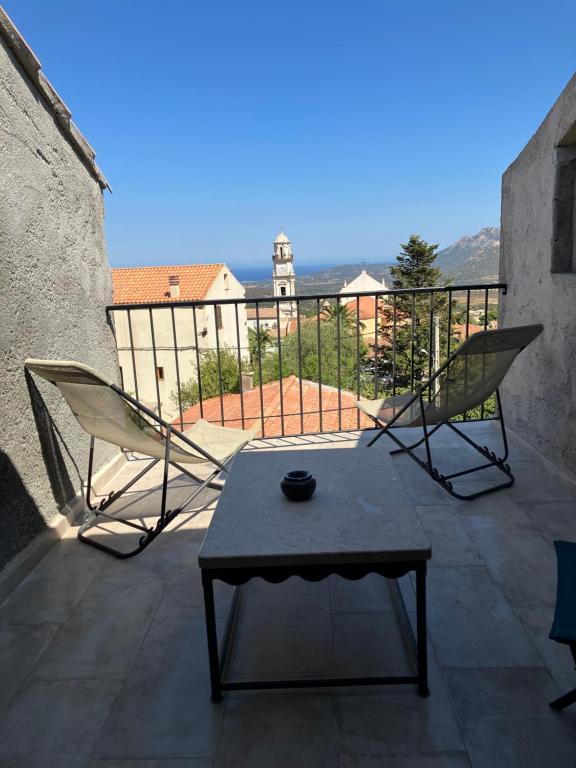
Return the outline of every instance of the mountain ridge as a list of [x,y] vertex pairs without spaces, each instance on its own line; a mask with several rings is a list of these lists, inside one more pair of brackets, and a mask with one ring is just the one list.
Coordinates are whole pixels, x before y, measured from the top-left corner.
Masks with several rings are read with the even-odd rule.
[[[455,284],[464,284],[497,282],[499,270],[500,227],[486,226],[474,235],[465,235],[455,242],[438,252],[435,264],[441,270],[443,278]],[[297,294],[305,295],[340,292],[345,280],[349,282],[357,276],[362,268],[357,263],[344,264],[318,271],[308,275],[297,276]],[[272,276],[268,280],[252,281],[242,281],[245,288],[247,299],[272,295]],[[396,262],[383,262],[367,265],[366,271],[380,282],[383,278],[389,288],[392,284],[390,269]]]

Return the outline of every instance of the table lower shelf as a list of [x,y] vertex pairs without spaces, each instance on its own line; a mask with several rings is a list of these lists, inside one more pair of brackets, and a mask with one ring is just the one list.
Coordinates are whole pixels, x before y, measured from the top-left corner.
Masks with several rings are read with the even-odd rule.
[[[413,562],[322,565],[298,567],[285,566],[261,568],[231,569],[206,569],[202,571],[212,695],[212,701],[221,702],[223,691],[327,687],[414,684],[420,696],[429,696],[427,660],[426,599],[426,560]],[[394,594],[415,667],[415,673],[411,675],[337,677],[307,677],[241,681],[226,679],[226,675],[238,617],[241,605],[241,586],[253,578],[260,578],[271,583],[279,583],[293,576],[298,576],[309,581],[319,581],[331,575],[338,575],[346,579],[357,580],[371,573],[377,573],[393,582]],[[221,650],[219,650],[216,626],[213,583],[217,579],[236,587],[223,637]],[[416,575],[416,633],[415,635],[397,579],[413,570]]]

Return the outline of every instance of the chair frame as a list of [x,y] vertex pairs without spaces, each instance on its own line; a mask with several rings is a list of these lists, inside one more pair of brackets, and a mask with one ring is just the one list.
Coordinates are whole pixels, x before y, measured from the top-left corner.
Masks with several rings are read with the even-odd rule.
[[[575,688],[549,703],[549,706],[556,711],[560,711],[572,704],[576,703],[576,688]],[[569,646],[576,668],[576,644],[572,643]]]
[[[145,549],[188,504],[206,488],[221,490],[222,484],[214,482],[221,472],[228,472],[231,462],[244,446],[242,446],[223,462],[210,455],[207,451],[115,384],[111,383],[107,385],[121,397],[165,430],[166,443],[165,448],[161,504],[158,518],[154,526],[149,527],[108,514],[104,511],[118,499],[163,459],[153,458],[147,466],[118,491],[112,491],[97,505],[92,503],[92,484],[95,442],[96,438],[91,436],[86,489],[86,505],[95,517],[85,520],[78,532],[78,539],[84,543],[106,552],[120,559],[125,559],[135,556]],[[94,519],[101,517],[143,532],[135,549],[125,552],[107,545],[85,535],[86,531],[94,525]],[[203,480],[177,462],[170,459],[172,436],[177,437],[201,455],[215,467],[209,475],[207,479]],[[180,506],[173,509],[167,509],[168,470],[170,464],[196,482],[198,486],[194,491]]]
[[[495,390],[498,412],[496,420],[500,422],[503,447],[503,455],[499,457],[486,446],[481,446],[455,426],[454,422],[447,420],[437,423],[430,430],[425,417],[425,392],[431,393],[434,383],[460,353],[457,349],[427,382],[415,392],[413,397],[408,400],[391,421],[384,425],[376,417],[372,417],[376,426],[382,427],[376,435],[368,442],[367,447],[372,446],[382,435],[387,434],[400,448],[390,451],[390,455],[406,453],[433,479],[453,496],[462,500],[471,500],[512,486],[515,480],[510,467],[506,462],[509,454],[509,449],[502,409],[499,388]],[[488,461],[474,467],[447,475],[442,473],[434,466],[430,444],[430,437],[444,425],[449,428],[484,457]],[[503,483],[469,494],[458,493],[450,480],[489,468],[496,468],[508,478]],[[391,431],[399,417],[418,399],[424,437],[411,445],[406,445]],[[424,443],[426,448],[426,461],[422,460],[413,450]],[[403,429],[406,427],[398,427],[395,429]]]

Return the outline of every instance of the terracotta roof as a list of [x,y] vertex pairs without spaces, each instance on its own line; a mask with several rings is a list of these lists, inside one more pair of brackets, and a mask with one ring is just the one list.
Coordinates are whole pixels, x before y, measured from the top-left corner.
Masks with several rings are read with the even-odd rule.
[[[112,270],[113,286],[113,303],[118,304],[168,302],[179,301],[192,301],[204,299],[217,276],[225,266],[224,264],[199,264],[197,265],[158,266],[135,268],[117,268]],[[179,294],[177,298],[170,297],[169,278],[176,275],[179,279]]]
[[[277,319],[277,311],[275,307],[263,307],[259,309],[258,316],[260,320],[267,319]],[[247,319],[252,320],[256,320],[256,308],[247,308]]]
[[[262,386],[262,393],[265,437],[282,436],[282,417],[280,394],[282,389],[284,420],[284,435],[320,432],[320,384],[291,375],[279,381],[275,381]],[[341,412],[340,422],[338,415],[338,389],[322,384],[322,431],[327,432],[372,427],[373,421],[359,412],[354,404],[357,398],[355,394],[344,390],[340,392]],[[242,429],[241,402],[243,398],[245,428],[258,427],[257,437],[263,437],[259,386],[242,394],[228,394],[221,399],[224,412],[224,426]],[[203,401],[202,412],[198,403],[183,412],[184,429],[202,417],[213,423],[222,424],[221,402],[219,396]],[[300,381],[302,386],[303,420],[300,415]],[[177,418],[172,423],[179,428],[181,419]]]
[[[455,324],[453,327],[454,333],[462,340],[466,339],[466,324]],[[481,331],[485,330],[483,325],[478,325],[468,324],[468,337],[475,333]]]
[[[354,299],[345,305],[348,313],[354,317],[357,315],[357,305],[358,303],[359,316],[360,320],[374,319],[376,315],[375,310],[375,297],[363,295],[359,297],[358,302]],[[379,299],[378,304],[378,308],[380,312],[384,307],[385,303],[383,299]]]

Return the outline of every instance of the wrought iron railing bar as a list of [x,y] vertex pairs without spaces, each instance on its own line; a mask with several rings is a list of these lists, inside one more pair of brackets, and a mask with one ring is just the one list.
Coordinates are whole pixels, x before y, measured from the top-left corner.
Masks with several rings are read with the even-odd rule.
[[178,351],[178,347],[174,307],[170,307],[171,315],[173,339],[174,343],[175,366],[176,372],[177,392],[179,411],[180,431],[183,431],[183,415],[182,400],[181,385],[179,364]]
[[414,364],[415,342],[415,312],[416,310],[415,293],[412,293],[411,314],[411,388],[410,386],[411,391],[414,391],[414,380],[415,368]]
[[161,400],[160,395],[158,370],[156,349],[155,342],[155,336],[153,314],[153,310],[149,308],[149,316],[151,337],[153,357],[154,375],[158,409],[157,413],[161,419],[162,417]]
[[297,328],[298,346],[298,363],[299,393],[300,411],[301,431],[303,434],[304,428],[303,392],[302,377],[301,341],[300,309],[300,299],[296,299]]
[[394,293],[393,300],[393,336],[392,340],[393,352],[393,377],[392,386],[393,396],[397,395],[396,394],[396,350],[396,342],[397,320],[397,297]]
[[[470,290],[467,290],[466,295],[466,312],[465,335],[465,339],[468,339],[469,335],[470,313]],[[465,371],[464,372],[464,381],[465,391],[467,391],[468,383],[468,356],[466,356],[464,360]],[[462,416],[462,419],[465,423],[467,420],[467,413],[465,410]]]
[[279,379],[279,384],[281,427],[282,436],[286,435],[285,434],[284,411],[283,388],[282,361],[281,339],[280,330],[280,302],[276,300],[277,339],[278,353]]
[[319,398],[319,427],[321,433],[323,430],[322,403],[322,385],[321,340],[320,317],[320,301],[318,298],[316,301],[317,349],[318,353],[318,382],[319,390],[318,388]]
[[342,428],[341,387],[341,316],[340,318],[341,305],[339,296],[336,300],[336,320],[337,342],[337,380],[338,402],[338,420],[339,432]]
[[374,341],[374,369],[375,367],[374,376],[374,398],[378,399],[378,354],[379,350],[378,341],[378,313],[379,301],[378,296],[375,296],[374,317],[374,328],[375,332]]
[[[434,303],[435,297],[432,292],[430,295],[429,322],[429,338],[428,361],[428,380],[432,378],[433,358],[434,332],[433,322],[434,324]],[[428,399],[430,403],[432,395],[432,387],[428,387]]]
[[134,382],[135,391],[136,399],[139,400],[138,382],[135,357],[135,351],[133,337],[133,332],[131,320],[131,311],[129,308],[127,311],[127,316],[129,333],[131,352],[131,357],[133,370]]
[[[477,284],[469,284],[415,288],[393,289],[370,292],[379,297],[398,295],[409,295],[422,293],[426,294],[430,292],[439,293],[468,290],[473,291],[486,289],[486,282]],[[221,305],[228,305],[236,303],[246,304],[273,303],[273,297],[258,297],[246,299],[205,299],[193,301],[179,301],[174,303],[181,307]],[[308,301],[319,300],[334,300],[338,298],[347,298],[356,299],[361,294],[353,293],[313,294],[290,297],[291,302],[297,299]],[[159,306],[170,306],[171,302],[151,302],[149,303],[128,303],[109,305],[106,309],[117,310],[159,308]],[[506,283],[489,284],[491,289],[502,289],[505,295],[507,287]]]
[[244,396],[242,373],[242,357],[241,352],[240,331],[239,322],[238,303],[235,303],[235,310],[236,333],[237,345],[237,353],[239,376],[239,383],[240,405],[242,429],[246,428],[245,427]]
[[[488,296],[489,290],[487,287],[484,292],[484,314],[483,329],[486,330],[488,323]],[[481,412],[480,417],[482,421],[484,418],[485,410],[485,406],[484,401],[481,405]],[[482,358],[483,360],[483,375],[485,375],[486,358],[483,354]]]
[[[360,400],[361,393],[360,386],[360,314],[359,295],[356,295],[356,389],[357,399]],[[357,408],[357,428],[360,429],[360,410]]]
[[449,358],[451,353],[452,322],[452,300],[453,302],[452,292],[449,292],[448,301],[448,308],[447,331],[447,358]]
[[256,303],[256,335],[258,364],[259,376],[259,389],[260,411],[262,435],[263,439],[265,436],[265,425],[264,412],[263,393],[262,370],[261,347],[260,328],[259,305],[258,300]]
[[[223,400],[223,387],[221,365],[218,319],[218,305],[213,305],[214,313],[215,337],[216,341],[217,369],[221,418],[221,425],[224,426],[225,424],[224,405]],[[221,309],[220,311],[220,317],[221,315]]]
[[199,346],[197,326],[196,307],[197,305],[192,306],[193,326],[193,330],[196,352],[196,367],[198,387],[200,416],[202,419],[204,415],[203,410],[202,383]]

